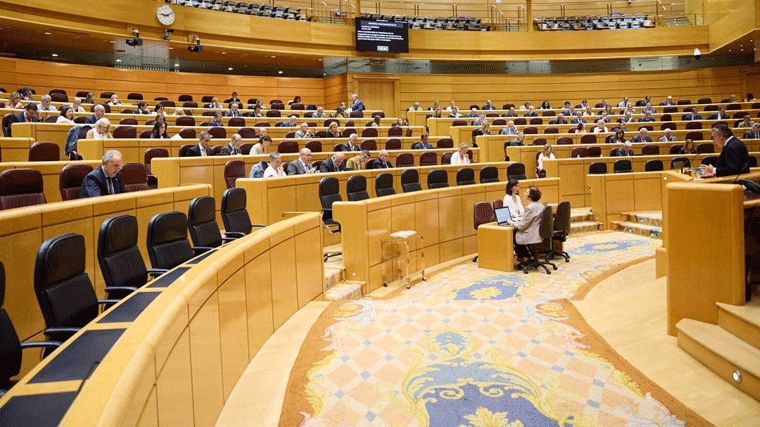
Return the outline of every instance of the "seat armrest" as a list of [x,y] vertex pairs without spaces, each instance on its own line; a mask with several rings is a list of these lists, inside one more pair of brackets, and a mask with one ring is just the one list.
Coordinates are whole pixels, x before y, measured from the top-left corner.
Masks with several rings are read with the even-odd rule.
[[147,273],[152,277],[155,278],[160,276],[169,271],[170,270],[164,269],[156,269],[150,268],[152,269],[147,269]]
[[199,246],[197,247],[193,247],[192,249],[194,253],[194,256],[196,256],[213,249],[216,249],[212,247],[205,247]]
[[225,235],[229,237],[230,238],[235,238],[233,239],[245,237],[246,235],[245,233],[235,232],[225,232]]
[[59,347],[62,343],[57,341],[31,341],[29,342],[22,342],[20,345],[22,349],[29,348],[55,348]]
[[259,227],[263,228],[267,226],[263,224],[252,224],[252,227]]
[[53,328],[48,328],[43,331],[43,334],[47,335],[61,333],[68,333],[72,334],[77,332],[81,329],[79,328],[67,327],[57,327]]
[[238,239],[238,237],[222,237],[223,242],[227,243],[230,242],[234,241]]
[[128,292],[132,292],[138,289],[139,288],[131,287],[106,287],[105,290],[107,293],[110,292],[116,292],[121,291]]
[[116,299],[106,299],[102,300],[98,300],[98,305],[116,304],[117,303],[121,301],[122,300]]

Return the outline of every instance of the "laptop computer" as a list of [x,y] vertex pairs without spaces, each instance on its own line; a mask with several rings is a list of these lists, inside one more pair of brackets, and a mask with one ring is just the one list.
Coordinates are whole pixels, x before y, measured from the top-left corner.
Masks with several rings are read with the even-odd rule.
[[510,211],[508,207],[501,207],[503,208],[498,208],[494,210],[496,221],[498,225],[507,225],[507,222],[511,220],[512,218]]

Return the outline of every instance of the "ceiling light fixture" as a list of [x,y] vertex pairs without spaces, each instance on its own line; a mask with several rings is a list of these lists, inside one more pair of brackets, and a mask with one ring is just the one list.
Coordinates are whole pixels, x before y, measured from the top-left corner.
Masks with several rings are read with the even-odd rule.
[[52,57],[58,57],[59,55],[55,53],[54,54],[53,52]]
[[279,72],[278,70],[278,74],[283,74],[283,71],[280,70]]

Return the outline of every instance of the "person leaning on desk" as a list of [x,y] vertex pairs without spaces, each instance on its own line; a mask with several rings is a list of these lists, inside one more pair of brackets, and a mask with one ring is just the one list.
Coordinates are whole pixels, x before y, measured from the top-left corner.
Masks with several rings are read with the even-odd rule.
[[749,172],[748,157],[748,151],[745,144],[740,140],[734,136],[726,124],[716,124],[711,129],[711,136],[716,145],[722,148],[720,155],[715,166],[709,165],[702,165],[702,178],[728,176],[737,175]]

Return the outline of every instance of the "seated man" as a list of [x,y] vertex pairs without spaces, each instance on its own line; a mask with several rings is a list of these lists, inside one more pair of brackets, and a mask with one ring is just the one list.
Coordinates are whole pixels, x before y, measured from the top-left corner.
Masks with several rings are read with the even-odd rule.
[[502,135],[517,135],[519,132],[514,123],[514,121],[510,120],[511,121],[507,122],[507,127],[501,129],[499,134]]
[[243,152],[239,149],[242,143],[242,137],[236,133],[232,135],[230,142],[221,149],[219,155],[241,155]]
[[141,100],[137,102],[137,109],[133,111],[133,114],[150,114],[152,113],[148,107],[147,101]]
[[631,140],[632,143],[637,143],[652,142],[652,140],[650,136],[648,136],[648,129],[642,126],[639,130],[639,134],[633,137]]
[[83,180],[80,192],[80,198],[85,198],[124,193],[128,192],[121,177],[120,171],[122,167],[122,156],[117,150],[108,150],[102,158],[102,164],[97,168],[90,172]]
[[269,162],[268,166],[264,172],[263,178],[280,177],[285,175],[282,163],[281,155],[277,152],[269,153]]
[[59,110],[56,107],[51,104],[51,96],[47,94],[43,95],[42,95],[40,103],[38,106],[38,111],[51,111],[55,112]]
[[229,117],[242,117],[242,114],[239,110],[239,104],[236,102],[232,102],[230,105],[230,109],[226,111],[225,110],[224,116]]
[[650,112],[646,112],[644,117],[639,119],[639,122],[655,122],[656,120],[651,114]]
[[487,104],[482,107],[482,110],[488,110],[488,111],[492,110],[496,110],[497,108],[493,105],[491,100],[490,99],[485,103]]
[[550,121],[550,124],[568,124],[567,120],[565,119],[565,115],[562,113],[560,113],[555,120]]
[[23,112],[16,113],[9,116],[8,127],[8,132],[12,137],[12,127],[13,123],[36,122],[40,121],[37,111],[37,106],[32,103],[28,103],[24,108]]
[[635,120],[630,112],[626,112],[624,116],[618,119],[618,123],[626,123],[635,122]]
[[528,110],[524,115],[524,117],[538,117],[538,113],[535,111],[535,107],[531,106],[529,106]]
[[625,96],[621,102],[619,103],[618,103],[617,107],[622,108],[626,108],[632,105],[631,104],[629,101],[629,97]]
[[486,116],[485,113],[481,113],[477,116],[479,117],[473,121],[472,124],[474,126],[481,126],[482,124],[487,122]]
[[320,165],[320,172],[324,173],[333,172],[339,172],[345,170],[345,163],[344,165],[345,155],[341,152],[335,152],[333,156],[323,161]]
[[93,109],[94,113],[86,118],[85,121],[86,124],[94,124],[99,120],[105,116],[105,109],[104,105],[96,104]]
[[224,127],[223,119],[222,118],[222,114],[219,110],[214,113],[214,119],[210,122],[209,123],[209,127]]
[[645,105],[647,106],[641,111],[645,114],[648,113],[653,114],[657,114],[657,113],[656,109],[652,106],[651,102],[649,102]]
[[744,133],[743,138],[748,139],[760,139],[760,123],[754,123],[751,130]]
[[739,123],[737,127],[742,128],[751,128],[753,124],[751,120],[751,116],[749,114],[745,114],[743,118],[743,121]]
[[232,103],[234,102],[236,103],[240,103],[241,101],[238,97],[238,93],[233,91],[230,98],[224,102]]
[[287,169],[287,175],[294,175],[318,173],[319,171],[315,170],[312,164],[312,153],[310,149],[306,148],[302,148],[299,153],[299,157],[297,160],[289,162]]
[[318,118],[323,119],[327,118],[327,116],[324,112],[324,108],[320,106],[319,108],[318,106],[316,113],[313,113],[312,117],[314,118]]
[[281,127],[298,127],[297,116],[296,116],[292,114],[288,117],[288,121],[280,122],[279,125]]
[[414,149],[434,149],[434,147],[429,141],[429,135],[425,133],[421,135],[421,140],[417,142],[414,143],[411,148]]
[[340,151],[361,151],[361,148],[358,143],[358,138],[357,134],[353,133],[349,136],[347,143],[342,145]]
[[621,110],[619,114],[624,115],[627,113],[636,114],[636,111],[631,104],[629,106],[622,110]]
[[726,124],[715,124],[711,129],[711,136],[713,140],[718,147],[722,147],[716,166],[708,165],[701,165],[703,177],[708,177],[737,176],[742,173],[749,173],[748,156],[748,151],[745,144],[733,135],[730,129]]
[[360,111],[358,112],[364,111],[365,107],[363,103],[359,98],[358,94],[353,94],[351,98],[352,98],[352,103],[350,107],[351,112],[352,111]]
[[583,113],[579,111],[576,113],[576,117],[571,120],[571,124],[587,123],[586,122],[586,121],[582,116]]
[[422,109],[418,101],[414,101],[413,104],[414,105],[407,110],[409,111],[422,111]]
[[508,111],[501,116],[505,117],[518,117],[514,107],[510,107]]
[[663,134],[658,140],[658,142],[675,142],[676,140],[675,136],[672,136],[672,132],[670,128],[666,128],[663,130]]
[[673,97],[671,96],[667,96],[666,101],[660,103],[660,106],[674,106],[675,104],[673,101]]
[[476,108],[472,108],[468,114],[464,117],[471,118],[475,118],[479,117],[479,115]]
[[633,156],[635,155],[632,149],[631,145],[632,145],[630,141],[626,141],[628,142],[625,142],[623,147],[617,149],[615,153],[614,152],[614,156]]
[[449,106],[447,106],[445,110],[448,111],[453,111],[455,107],[458,111],[458,107],[456,107],[454,99],[453,101],[452,99]]
[[82,101],[82,99],[78,97],[74,97],[72,103],[72,109],[74,113],[84,113],[86,112],[82,106],[81,107]]
[[389,160],[389,156],[387,150],[380,150],[379,153],[378,158],[373,161],[371,165],[371,169],[375,169],[392,168],[393,166]]
[[687,121],[702,120],[702,116],[697,113],[697,109],[695,107],[691,109],[691,112],[683,115],[682,118],[683,121]]
[[722,120],[729,119],[729,115],[726,112],[726,111],[725,107],[721,106],[719,109],[719,111],[708,115],[707,120]]
[[211,138],[211,135],[207,132],[200,132],[199,140],[199,144],[193,146],[188,149],[185,155],[189,157],[194,156],[209,157],[214,155],[212,150],[209,146]]
[[368,168],[367,164],[370,159],[370,152],[367,150],[362,150],[361,153],[347,160],[345,170],[362,170]]
[[459,112],[458,107],[454,106],[453,105],[451,112],[448,117],[451,118],[461,118],[462,116]]
[[264,117],[264,115],[262,113],[261,106],[257,105],[255,105],[252,113],[249,113],[251,117]]
[[311,138],[313,137],[313,133],[311,132],[307,123],[301,123],[300,126],[299,130],[295,132],[295,138]]

